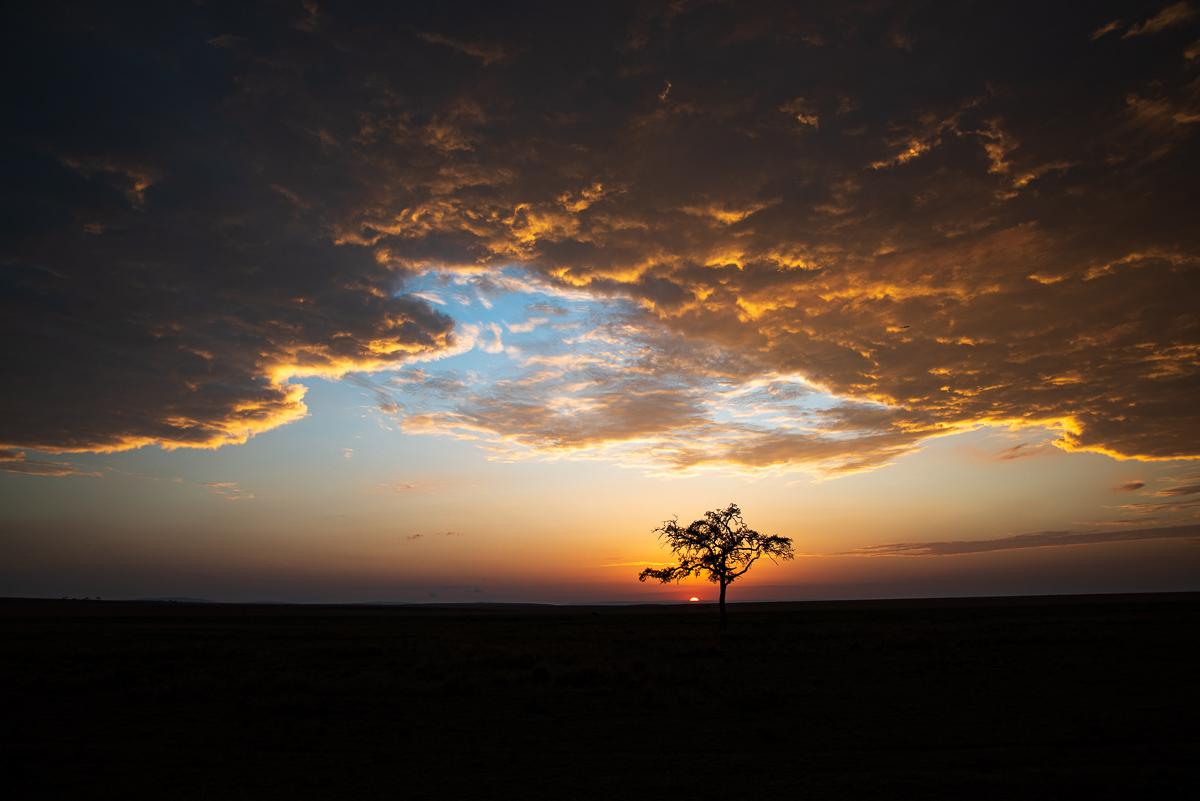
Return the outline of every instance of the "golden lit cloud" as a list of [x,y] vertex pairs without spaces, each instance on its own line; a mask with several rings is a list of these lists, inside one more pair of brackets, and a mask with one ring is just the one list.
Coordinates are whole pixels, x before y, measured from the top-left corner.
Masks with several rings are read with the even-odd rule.
[[54,477],[82,476],[93,477],[101,476],[100,472],[84,470],[73,464],[66,462],[37,459],[30,459],[25,452],[7,448],[0,448],[0,472],[31,476]]
[[[4,245],[4,335],[24,347],[4,363],[8,386],[0,437],[11,448],[69,451],[233,445],[306,415],[302,379],[394,370],[459,352],[507,361],[517,373],[424,409],[413,399],[427,384],[384,385],[406,431],[472,437],[497,454],[617,458],[663,471],[812,469],[831,475],[886,464],[932,437],[989,426],[1053,429],[1057,447],[1150,461],[1200,457],[1200,324],[1194,309],[1200,270],[1194,194],[1200,91],[1183,43],[1196,41],[1194,5],[1183,1],[1138,18],[1072,14],[1033,30],[996,8],[951,40],[935,40],[884,6],[857,9],[887,40],[873,43],[786,16],[767,25],[732,25],[735,9],[679,7],[671,19],[691,32],[670,49],[664,29],[601,21],[566,48],[550,20],[498,23],[494,31],[392,22],[423,68],[392,56],[407,49],[371,34],[380,27],[349,9],[324,9],[297,34],[292,21],[220,19],[198,40],[220,67],[203,102],[172,103],[165,92],[111,110],[111,125],[96,127],[81,107],[78,124],[29,129],[13,145],[28,165],[11,225],[23,233]],[[593,303],[595,341],[562,336],[558,350],[520,351],[516,340],[553,326],[549,313],[489,322],[451,315],[465,301],[487,309],[499,292],[530,292]],[[770,396],[771,376],[797,376],[826,402],[820,410]],[[916,58],[953,75],[953,81],[926,81]],[[311,63],[330,65],[324,81],[303,79]],[[731,28],[744,32],[746,48],[725,47]],[[685,75],[678,59],[700,58],[705,68]],[[432,274],[442,283],[406,291]],[[39,84],[31,99],[63,89]],[[982,53],[965,64],[958,46]]]

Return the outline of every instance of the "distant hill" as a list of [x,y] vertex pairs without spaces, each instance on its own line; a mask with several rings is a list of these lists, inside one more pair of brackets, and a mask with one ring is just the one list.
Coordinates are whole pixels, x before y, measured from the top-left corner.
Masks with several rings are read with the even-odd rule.
[[144,598],[131,599],[135,602],[158,603],[176,603],[205,604],[220,603],[209,599],[189,597],[146,597]]

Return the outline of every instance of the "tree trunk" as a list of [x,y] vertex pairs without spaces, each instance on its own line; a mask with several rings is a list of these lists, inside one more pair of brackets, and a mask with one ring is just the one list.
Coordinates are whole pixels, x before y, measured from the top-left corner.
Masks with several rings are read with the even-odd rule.
[[721,630],[725,630],[727,627],[726,604],[726,593],[727,583],[723,581],[720,584],[719,604],[720,616],[720,626]]

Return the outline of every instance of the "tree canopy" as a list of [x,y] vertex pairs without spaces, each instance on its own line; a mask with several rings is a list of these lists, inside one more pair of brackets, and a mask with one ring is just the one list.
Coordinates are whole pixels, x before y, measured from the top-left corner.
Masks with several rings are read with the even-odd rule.
[[679,563],[665,567],[643,569],[639,575],[639,581],[653,579],[666,583],[693,576],[704,576],[720,586],[721,622],[725,626],[725,598],[727,586],[747,572],[763,555],[773,561],[794,559],[791,538],[774,535],[765,535],[747,526],[737,504],[731,503],[727,508],[706,512],[703,517],[683,528],[675,518],[654,529],[677,557]]

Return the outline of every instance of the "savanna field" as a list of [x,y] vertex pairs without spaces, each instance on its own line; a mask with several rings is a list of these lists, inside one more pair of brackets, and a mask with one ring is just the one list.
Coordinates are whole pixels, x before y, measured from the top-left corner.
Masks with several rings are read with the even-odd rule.
[[0,603],[0,667],[6,783],[18,798],[310,799],[329,798],[1182,798],[1200,787],[1197,660],[1179,643],[1200,624],[1200,596],[1175,595],[731,605],[729,630],[721,634],[712,605],[617,607],[454,607],[276,606],[11,600]]

